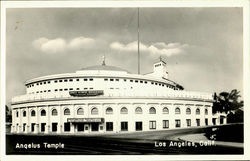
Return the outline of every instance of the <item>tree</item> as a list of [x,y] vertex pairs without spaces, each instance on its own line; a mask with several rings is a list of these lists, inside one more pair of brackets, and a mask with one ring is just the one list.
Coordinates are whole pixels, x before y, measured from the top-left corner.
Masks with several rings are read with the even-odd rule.
[[6,115],[6,122],[11,122],[12,120],[11,110],[10,110],[8,106],[7,105],[5,106],[6,110],[5,113],[6,113],[5,117]]
[[243,101],[239,101],[238,99],[242,96],[239,95],[240,91],[238,91],[235,89],[233,89],[230,93],[226,92],[222,92],[217,96],[216,92],[214,95],[213,112],[213,113],[220,112],[226,112],[226,113],[237,109],[241,107],[243,107]]

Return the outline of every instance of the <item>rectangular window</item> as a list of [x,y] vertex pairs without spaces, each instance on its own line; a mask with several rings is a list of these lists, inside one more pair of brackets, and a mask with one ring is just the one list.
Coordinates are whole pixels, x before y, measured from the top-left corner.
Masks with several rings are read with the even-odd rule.
[[65,78],[64,82],[68,82],[67,78],[66,80]]
[[121,122],[121,131],[128,131],[128,122]]
[[57,130],[57,123],[52,123],[52,132],[56,132]]
[[59,80],[59,82],[62,82],[62,80]]
[[64,89],[64,91],[67,91],[69,89]]
[[168,128],[169,128],[169,120],[163,120],[163,129]]
[[93,81],[93,78],[90,78],[89,81]]
[[124,79],[124,83],[125,82],[128,80]]
[[68,89],[71,90],[73,90],[73,88]]
[[76,81],[79,81],[79,79],[76,79]]
[[206,127],[208,124],[208,120],[209,119],[205,118],[205,123]]
[[114,81],[115,80],[111,78],[110,81]]
[[23,132],[25,132],[26,123],[24,123],[23,126]]
[[84,88],[84,90],[87,90],[89,88]]
[[41,123],[41,132],[44,132],[45,130],[46,123]]
[[35,84],[38,85],[39,85],[39,83]]
[[93,87],[92,87],[88,89],[93,89]]
[[142,79],[140,82],[141,83],[143,83]]
[[113,131],[113,122],[106,122],[106,131]]
[[155,85],[158,85],[158,83],[155,83]]
[[190,127],[191,125],[191,119],[186,119],[187,127]]
[[135,83],[138,83],[138,80],[135,80]]
[[43,83],[46,84],[46,82]]
[[60,91],[63,91],[63,89],[60,89]]
[[151,82],[151,84],[154,84],[154,82]]
[[51,90],[48,90],[48,92],[51,92]]
[[75,89],[78,90],[80,90],[80,88]]
[[55,91],[58,91],[58,89],[55,89]]
[[133,82],[133,80],[130,80],[130,82]]
[[74,79],[69,79],[70,82],[74,81],[72,80]]
[[85,81],[88,81],[88,79],[86,78],[82,79]]
[[196,119],[196,122],[197,126],[200,126],[200,119]]
[[40,85],[42,85],[42,82],[40,82]]
[[119,79],[114,79],[117,81],[119,81]]
[[68,122],[66,123],[64,123],[64,130],[65,132],[69,132],[70,130],[70,123]]
[[147,84],[147,81],[143,82],[146,84]]
[[216,125],[216,118],[212,118],[212,121],[213,125]]
[[31,132],[34,132],[35,128],[35,125],[37,124],[33,123],[31,125]]
[[149,129],[156,129],[156,121],[149,121]]
[[175,120],[175,127],[181,127],[181,121],[179,120]]
[[142,122],[135,122],[135,125],[136,131],[142,131]]
[[108,81],[108,79],[106,78],[104,78],[104,81]]

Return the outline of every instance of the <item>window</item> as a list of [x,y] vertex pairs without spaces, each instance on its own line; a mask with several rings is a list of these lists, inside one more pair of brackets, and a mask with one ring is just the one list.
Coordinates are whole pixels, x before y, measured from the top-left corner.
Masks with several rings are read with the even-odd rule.
[[55,80],[54,83],[57,83],[57,80]]
[[135,130],[138,131],[142,131],[142,122],[135,122]]
[[141,81],[140,79],[140,83],[143,83],[142,79]]
[[142,108],[141,107],[137,107],[135,110],[135,113],[138,114],[142,114]]
[[18,110],[16,113],[16,117],[18,117]]
[[26,111],[23,111],[23,117],[26,117]]
[[163,114],[169,114],[169,109],[166,107],[164,107],[163,110]]
[[87,81],[89,79],[85,78],[84,77],[84,81]]
[[52,116],[57,116],[58,114],[57,110],[55,109],[53,109],[52,112]]
[[23,123],[23,132],[25,132],[26,123]]
[[110,107],[109,106],[106,110],[106,114],[113,114],[113,109]]
[[90,78],[89,81],[93,81],[93,78]]
[[206,127],[208,124],[208,120],[209,119],[205,118],[205,123]]
[[191,114],[191,109],[189,108],[186,109],[186,114],[189,115]]
[[115,80],[111,78],[110,81],[114,81]]
[[169,128],[169,120],[163,120],[163,129],[168,128]]
[[58,89],[55,89],[55,91],[58,91]]
[[52,123],[52,132],[56,132],[57,130],[57,123]]
[[181,127],[181,121],[179,120],[175,120],[175,127]]
[[181,112],[180,113],[180,108],[177,107],[175,110],[175,114],[180,114]]
[[192,126],[191,125],[191,119],[186,119],[187,128],[188,127]]
[[213,125],[216,125],[216,118],[212,118],[212,121]]
[[200,126],[200,119],[196,119],[196,122],[197,126]]
[[108,81],[108,79],[106,78],[104,78],[104,81]]
[[133,82],[133,80],[130,80],[130,82]]
[[138,80],[135,80],[135,83],[138,83]]
[[119,81],[119,79],[114,79],[117,81]]
[[106,131],[113,131],[113,122],[106,122]]
[[125,82],[128,80],[124,79],[124,83]]
[[67,107],[64,111],[64,115],[70,115],[70,111]]
[[77,115],[84,115],[84,111],[83,108],[79,108],[77,111]]
[[46,84],[46,82],[43,83]]
[[44,132],[45,130],[46,123],[41,123],[41,132]]
[[198,107],[196,110],[196,115],[200,115],[200,109]]
[[59,80],[59,82],[62,82],[62,80]]
[[205,115],[208,115],[208,109],[205,109]]
[[94,107],[91,111],[91,114],[94,115],[98,115],[98,109]]
[[143,82],[146,84],[147,84],[147,81]]
[[35,128],[35,123],[32,123],[31,126],[31,132],[34,132]]
[[122,107],[120,111],[121,114],[128,114],[128,111],[126,107]]
[[149,110],[149,114],[156,114],[156,109],[153,107],[152,106]]
[[66,79],[64,79],[64,82],[68,82],[68,80]]
[[65,132],[69,132],[70,130],[70,124],[71,123],[68,122],[64,123],[64,130]]
[[128,122],[121,122],[121,131],[128,131]]
[[41,110],[41,116],[46,116],[46,112],[43,108],[43,110]]
[[69,79],[70,82],[74,81],[72,80],[74,79]]
[[35,116],[35,111],[33,109],[31,112],[31,116]]
[[79,79],[76,79],[76,81],[79,81]]
[[149,129],[156,129],[156,121],[149,121]]

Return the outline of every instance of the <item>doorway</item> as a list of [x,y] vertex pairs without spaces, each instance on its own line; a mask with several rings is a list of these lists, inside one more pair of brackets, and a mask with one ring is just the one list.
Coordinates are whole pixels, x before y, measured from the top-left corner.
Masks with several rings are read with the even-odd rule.
[[94,131],[98,131],[99,129],[99,123],[92,123],[91,126],[91,130]]

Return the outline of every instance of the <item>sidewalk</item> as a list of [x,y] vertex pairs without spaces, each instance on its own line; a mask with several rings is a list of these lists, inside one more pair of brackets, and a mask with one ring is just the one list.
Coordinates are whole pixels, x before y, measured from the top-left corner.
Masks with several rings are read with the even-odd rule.
[[[204,136],[205,134],[206,133],[201,133],[199,134],[195,134],[183,135],[176,137],[180,140],[183,140],[193,142],[199,143],[201,141],[212,141],[208,139]],[[244,143],[234,142],[217,141],[216,142],[215,140],[215,144],[221,146],[234,147],[238,148],[242,148],[244,147]]]

